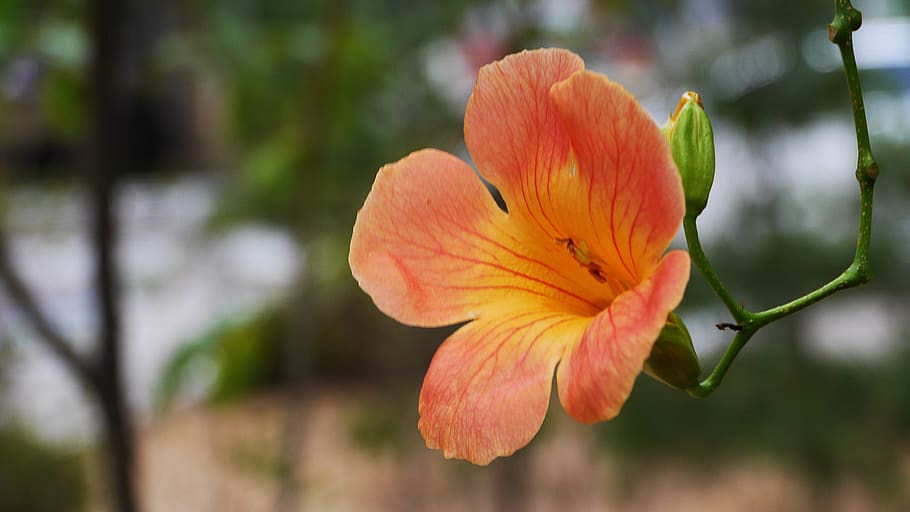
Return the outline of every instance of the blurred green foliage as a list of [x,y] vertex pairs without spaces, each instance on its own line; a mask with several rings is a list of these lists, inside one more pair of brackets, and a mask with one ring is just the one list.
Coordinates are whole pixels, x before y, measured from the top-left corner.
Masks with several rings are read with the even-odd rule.
[[[433,132],[458,131],[459,117],[447,112],[429,89],[420,70],[420,47],[451,28],[468,4],[461,2],[412,3],[408,2],[351,0],[340,2],[196,2],[183,7],[191,18],[199,20],[200,30],[186,34],[190,44],[198,47],[210,73],[229,75],[226,92],[229,111],[230,138],[240,157],[238,178],[223,205],[226,218],[255,216],[293,227],[324,230],[326,223],[343,219],[342,226],[349,223],[360,202],[374,172],[384,162],[395,160],[417,147],[430,144]],[[388,110],[389,101],[401,109]],[[421,105],[421,109],[409,108],[412,103]]]
[[[227,402],[286,383],[286,345],[292,313],[288,306],[265,309],[248,318],[220,321],[197,338],[187,342],[171,356],[163,371],[156,390],[156,403],[159,409],[168,409],[179,395],[201,375],[211,374],[210,382],[203,382],[206,397],[215,402]],[[437,345],[453,328],[414,330],[390,320],[377,321],[372,314],[372,304],[367,297],[355,295],[347,302],[332,305],[347,311],[348,315],[322,316],[317,324],[308,326],[312,331],[307,333],[306,339],[293,339],[293,343],[306,343],[308,365],[301,369],[313,383],[328,383],[342,381],[398,384],[405,383],[415,390],[419,387],[422,375]],[[363,329],[367,324],[372,330],[369,337],[364,338]]]
[[8,420],[5,394],[9,369],[15,362],[15,355],[11,349],[12,345],[0,334],[0,510],[22,512],[78,512],[84,510],[88,501],[88,486],[86,474],[86,461],[83,453],[71,447],[59,446],[40,439],[24,428]]
[[358,407],[349,412],[347,423],[348,435],[355,445],[374,453],[389,451],[400,454],[410,445],[412,439],[408,432],[415,428],[417,418],[415,406],[417,394],[412,388],[408,390],[391,390],[383,396],[367,396],[360,403]]
[[279,340],[282,338],[276,310],[269,309],[252,319],[235,319],[219,322],[197,338],[187,342],[170,358],[163,371],[156,392],[156,402],[159,409],[167,409],[190,379],[208,370],[213,373],[212,381],[208,387],[206,394],[215,403],[229,401],[275,384],[277,376],[281,374],[279,366]]
[[630,471],[630,478],[647,472],[650,465],[662,460],[683,460],[694,465],[701,473],[720,472],[728,465],[749,460],[773,458],[812,477],[821,492],[845,478],[858,479],[883,496],[910,500],[904,485],[903,463],[898,455],[910,438],[910,388],[907,384],[906,369],[910,363],[910,350],[882,364],[838,363],[817,361],[801,353],[796,339],[785,335],[775,339],[775,345],[756,349],[740,361],[720,389],[707,400],[694,400],[680,393],[673,393],[649,379],[640,378],[620,417],[598,427],[605,447],[624,456],[623,467]]
[[42,442],[26,431],[17,427],[0,426],[0,510],[22,512],[74,512],[84,510],[87,503],[88,489],[86,480],[84,459],[80,454]]

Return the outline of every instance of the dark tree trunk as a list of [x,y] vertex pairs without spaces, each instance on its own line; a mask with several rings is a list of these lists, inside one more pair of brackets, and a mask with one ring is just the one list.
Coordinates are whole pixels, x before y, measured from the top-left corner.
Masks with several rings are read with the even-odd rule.
[[117,273],[115,255],[117,232],[116,213],[116,185],[118,171],[123,162],[123,127],[118,127],[118,119],[123,119],[124,92],[122,72],[124,40],[123,35],[125,2],[121,0],[90,0],[89,27],[92,52],[89,78],[91,127],[86,171],[92,242],[95,259],[96,298],[99,311],[99,341],[94,367],[93,385],[101,408],[106,432],[109,478],[114,506],[121,512],[137,511],[133,474],[133,438],[130,418],[124,398],[121,365],[121,353]]
[[310,348],[315,329],[316,316],[313,312],[314,305],[308,298],[308,291],[312,292],[313,286],[304,269],[298,281],[297,289],[289,302],[286,335],[282,345],[283,359],[283,371],[285,383],[285,423],[279,457],[282,470],[279,482],[274,512],[299,512],[304,509],[301,491],[301,480],[304,470],[300,456],[304,441],[306,392],[310,366]]

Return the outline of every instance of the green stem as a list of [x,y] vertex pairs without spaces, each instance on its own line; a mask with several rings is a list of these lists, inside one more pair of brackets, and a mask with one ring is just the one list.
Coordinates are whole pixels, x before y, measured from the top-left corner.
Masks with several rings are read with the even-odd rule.
[[846,75],[856,132],[858,153],[856,175],[860,190],[860,216],[856,250],[853,261],[842,274],[818,289],[782,305],[757,313],[749,312],[736,301],[720,280],[704,253],[699,240],[695,216],[686,216],[683,221],[686,239],[693,262],[726,306],[741,328],[713,370],[705,380],[687,390],[690,395],[697,397],[706,397],[717,388],[739,352],[758,330],[772,322],[790,315],[820,301],[838,291],[865,283],[872,277],[869,260],[874,186],[879,170],[872,154],[861,86],[852,43],[852,33],[861,27],[861,13],[852,6],[849,0],[835,0],[835,16],[829,27],[829,39],[839,47]]
[[704,252],[700,243],[695,216],[687,214],[683,221],[684,230],[690,256],[694,264],[717,295],[724,303],[735,320],[740,323],[747,319],[748,314],[727,289],[711,265]]
[[790,315],[820,301],[838,291],[859,285],[863,282],[856,266],[852,265],[839,276],[820,288],[790,302],[758,313],[753,313],[753,325],[759,328],[779,319]]
[[701,398],[708,396],[719,386],[731,364],[740,351],[754,334],[755,330],[751,329],[738,332],[729,346],[709,376],[699,383],[686,390],[692,397]]

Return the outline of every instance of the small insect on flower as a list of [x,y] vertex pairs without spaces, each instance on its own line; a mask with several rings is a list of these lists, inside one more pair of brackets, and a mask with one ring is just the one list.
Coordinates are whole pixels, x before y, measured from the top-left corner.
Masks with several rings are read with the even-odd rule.
[[597,262],[595,258],[591,257],[588,253],[587,245],[583,240],[577,246],[572,238],[555,238],[554,241],[560,245],[564,245],[568,253],[581,265],[588,270],[589,274],[601,283],[606,283],[606,278],[603,271],[602,264]]

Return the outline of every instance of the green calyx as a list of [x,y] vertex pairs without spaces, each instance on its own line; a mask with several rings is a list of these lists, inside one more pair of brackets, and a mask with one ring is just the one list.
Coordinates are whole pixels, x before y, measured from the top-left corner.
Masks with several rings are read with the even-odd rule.
[[663,129],[668,138],[672,156],[681,174],[685,197],[687,214],[696,216],[704,210],[713,183],[715,167],[714,137],[710,121],[702,106],[700,98],[697,93],[689,91],[684,94],[670,119]]
[[697,384],[701,371],[700,364],[689,333],[679,316],[671,312],[668,317],[666,323],[652,349],[651,353],[644,366],[644,372],[659,381],[672,387],[683,390]]

